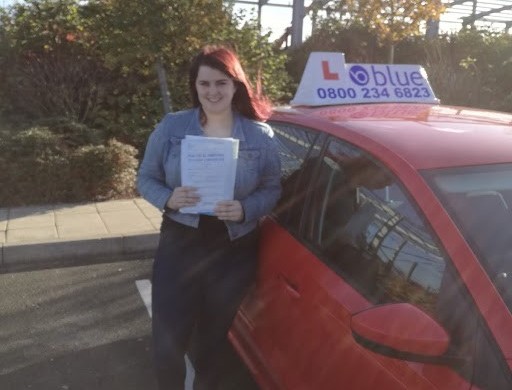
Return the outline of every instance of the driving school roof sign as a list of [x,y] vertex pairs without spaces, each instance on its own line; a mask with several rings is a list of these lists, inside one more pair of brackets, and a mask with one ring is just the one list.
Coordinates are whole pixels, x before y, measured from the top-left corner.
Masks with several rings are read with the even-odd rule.
[[439,103],[429,84],[425,70],[419,65],[387,64],[351,64],[345,63],[344,54],[331,52],[312,52],[309,57],[300,84],[290,105],[309,105],[316,106],[361,103],[392,102]]

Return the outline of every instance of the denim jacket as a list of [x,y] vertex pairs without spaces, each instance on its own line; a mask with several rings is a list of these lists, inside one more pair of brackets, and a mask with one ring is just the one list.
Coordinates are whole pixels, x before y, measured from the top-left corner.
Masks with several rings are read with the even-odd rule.
[[[257,226],[259,218],[269,213],[275,205],[281,193],[280,178],[280,162],[271,128],[266,124],[248,119],[235,112],[232,138],[239,139],[239,149],[234,194],[234,199],[241,201],[244,212],[244,220],[240,222],[226,221],[229,237],[233,240],[246,234]],[[148,201],[161,210],[165,210],[166,215],[176,221],[189,226],[199,227],[199,214],[184,214],[164,207],[172,194],[174,188],[181,186],[181,165],[180,160],[181,142],[186,135],[204,135],[199,116],[199,108],[194,109],[167,114],[154,130],[149,137],[143,160],[138,171],[137,188],[140,194]]]

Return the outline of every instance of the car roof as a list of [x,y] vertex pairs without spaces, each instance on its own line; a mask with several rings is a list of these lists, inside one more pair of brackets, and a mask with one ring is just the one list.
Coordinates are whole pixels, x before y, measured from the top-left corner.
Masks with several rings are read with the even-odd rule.
[[423,169],[512,162],[512,114],[471,108],[420,103],[378,103],[376,104],[358,104],[316,107],[304,106],[276,108],[272,119],[279,121],[288,121],[313,127],[319,130],[336,135],[362,146],[367,142],[375,145],[401,158],[417,169]]

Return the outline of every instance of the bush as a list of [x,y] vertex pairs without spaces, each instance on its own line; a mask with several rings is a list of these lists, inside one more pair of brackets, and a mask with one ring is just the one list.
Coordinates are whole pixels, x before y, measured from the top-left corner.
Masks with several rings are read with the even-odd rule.
[[122,197],[133,196],[136,170],[138,163],[135,157],[137,153],[135,148],[131,146],[112,139],[105,145],[93,146],[95,145],[84,146],[76,150],[71,157],[71,175],[74,179],[72,189],[75,197],[81,197],[85,200],[103,200]]
[[137,152],[135,148],[112,139],[103,144],[77,145],[78,134],[85,129],[75,128],[76,132],[66,133],[52,131],[47,127],[37,127],[37,126],[14,134],[9,132],[0,133],[0,183],[0,203],[1,207],[48,203],[95,201],[134,196],[135,192],[134,186],[137,164]]

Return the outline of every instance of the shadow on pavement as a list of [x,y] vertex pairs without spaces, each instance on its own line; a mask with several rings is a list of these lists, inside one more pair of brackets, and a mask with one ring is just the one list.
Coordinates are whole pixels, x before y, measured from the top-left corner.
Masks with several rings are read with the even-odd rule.
[[[151,357],[151,337],[146,337],[133,340],[123,340],[53,358],[49,360],[28,366],[0,376],[0,389],[25,390],[25,389],[42,390],[156,390],[157,386],[155,381]],[[231,348],[226,354],[225,359],[230,371],[222,385],[222,390],[258,390],[258,387],[239,358]]]
[[30,366],[22,368],[13,372],[0,376],[0,389],[22,390],[26,389],[43,390],[146,390],[156,389],[150,353],[150,337],[133,340],[124,340],[68,354]]

